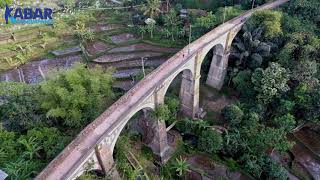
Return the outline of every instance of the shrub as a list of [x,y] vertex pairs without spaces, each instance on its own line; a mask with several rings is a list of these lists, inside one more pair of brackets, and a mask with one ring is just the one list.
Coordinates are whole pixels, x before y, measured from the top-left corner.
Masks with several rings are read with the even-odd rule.
[[292,115],[288,113],[288,114],[275,118],[274,121],[275,125],[279,128],[283,128],[284,130],[288,131],[292,130],[295,126],[296,120],[295,122],[295,117]]
[[159,105],[154,112],[154,116],[153,114],[154,118],[156,118],[158,120],[168,121],[170,118],[170,111],[167,105],[165,104],[161,104],[163,105]]
[[216,131],[210,129],[206,129],[208,130],[203,131],[199,139],[198,145],[198,149],[205,152],[212,154],[217,152],[218,151],[222,148],[222,138],[220,134]]
[[282,33],[281,23],[282,17],[282,13],[280,12],[269,10],[265,10],[261,11],[258,11],[254,13],[254,14],[248,23],[249,23],[255,26],[256,27],[260,27],[264,28],[265,32],[265,37],[270,38],[276,37]]
[[222,111],[223,117],[224,115],[225,121],[226,119],[228,123],[232,125],[236,125],[240,123],[244,115],[243,111],[236,105],[229,105],[231,106],[226,106]]
[[110,69],[105,72],[104,73],[100,65],[93,69],[88,69],[82,64],[78,63],[71,69],[66,72],[61,72],[55,77],[41,84],[42,96],[42,102],[41,106],[47,111],[47,117],[55,118],[62,121],[65,126],[78,128],[82,127],[95,118],[105,109],[107,105],[112,103],[114,96],[112,89],[112,70]]
[[4,125],[5,128],[12,131],[19,132],[25,131],[44,122],[40,122],[44,119],[40,106],[40,103],[36,97],[39,93],[39,87],[36,85],[27,85],[23,83],[15,83],[7,82],[5,83],[0,83],[0,101],[3,103],[0,103],[0,120],[6,120],[6,123]]
[[267,168],[268,170],[267,172],[269,177],[272,179],[283,180],[287,180],[288,178],[286,171],[283,167],[272,160],[271,161],[268,166]]
[[176,125],[177,129],[182,132],[188,134],[197,135],[195,136],[200,136],[202,132],[203,131],[210,125],[206,122],[208,121],[200,120],[194,120],[185,118],[185,119],[178,121]]

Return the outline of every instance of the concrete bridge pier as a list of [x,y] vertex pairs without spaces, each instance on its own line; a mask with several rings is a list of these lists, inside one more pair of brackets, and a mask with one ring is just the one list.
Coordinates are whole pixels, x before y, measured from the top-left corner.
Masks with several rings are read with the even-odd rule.
[[110,174],[112,169],[114,169],[115,163],[113,157],[113,153],[111,148],[106,144],[101,144],[95,148],[95,153],[97,157],[98,161],[99,164],[104,174],[106,175]]
[[182,75],[182,79],[180,93],[180,108],[181,112],[187,116],[194,118],[199,108],[199,93],[200,79],[200,75],[194,78],[190,70],[185,70]]
[[136,125],[138,132],[142,134],[142,142],[151,149],[157,162],[161,164],[162,164],[166,163],[169,158],[169,154],[170,147],[168,143],[167,137],[166,126],[165,122],[161,120],[153,119],[151,119],[155,117],[150,116],[150,111],[148,112],[147,110],[143,110],[143,117],[138,120]]
[[153,120],[152,125],[152,132],[153,136],[151,141],[148,145],[152,150],[156,160],[158,163],[163,164],[167,162],[169,160],[170,156],[170,147],[168,144],[166,128],[165,122],[161,120]]
[[216,89],[220,90],[222,87],[224,83],[224,79],[227,73],[228,61],[228,60],[230,53],[224,53],[223,47],[217,46],[213,51],[213,55],[209,71],[208,76],[206,82],[206,84]]

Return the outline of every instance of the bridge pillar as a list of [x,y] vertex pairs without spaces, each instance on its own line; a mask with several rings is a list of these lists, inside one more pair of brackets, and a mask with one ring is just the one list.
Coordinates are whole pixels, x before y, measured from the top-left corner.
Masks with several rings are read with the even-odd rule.
[[155,156],[157,162],[161,163],[162,164],[166,163],[169,160],[170,156],[170,147],[168,144],[166,128],[165,122],[161,120],[152,120],[152,137],[151,141],[148,145],[152,150]]
[[219,90],[221,89],[224,83],[224,79],[226,75],[227,72],[229,53],[225,54],[224,53],[220,54],[216,51],[214,51],[211,63],[210,68],[206,82],[206,84],[210,86]]
[[108,144],[101,144],[95,148],[95,152],[98,159],[98,161],[103,171],[106,175],[110,173],[110,172],[113,168],[115,164],[114,162],[112,149],[110,147]]
[[182,113],[193,118],[197,112],[199,108],[199,91],[200,79],[200,75],[196,77],[192,77],[192,74],[187,71],[184,71],[182,77],[181,87],[180,92],[180,109]]

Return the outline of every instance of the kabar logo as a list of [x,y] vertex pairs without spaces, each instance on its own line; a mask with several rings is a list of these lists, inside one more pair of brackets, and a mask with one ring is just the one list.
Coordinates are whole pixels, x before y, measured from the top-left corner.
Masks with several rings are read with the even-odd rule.
[[5,18],[6,24],[12,23],[13,24],[51,24],[53,23],[52,16],[53,12],[51,8],[44,8],[43,11],[39,8],[35,8],[35,10],[34,10],[31,8],[23,8],[23,9],[19,7],[14,10],[14,8],[12,8],[7,5],[6,4],[5,14]]

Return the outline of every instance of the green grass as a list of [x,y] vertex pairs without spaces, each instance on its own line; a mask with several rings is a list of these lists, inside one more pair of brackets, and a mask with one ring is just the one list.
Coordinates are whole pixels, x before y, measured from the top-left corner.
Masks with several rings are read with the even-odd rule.
[[174,47],[179,48],[184,47],[187,43],[182,39],[177,39],[174,41],[173,41],[169,38],[163,38],[160,34],[156,33],[155,32],[152,39],[150,36],[150,34],[146,33],[143,40],[148,43],[155,45],[167,47]]

